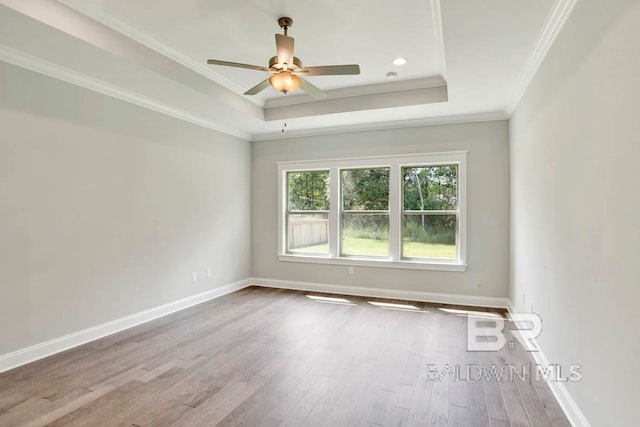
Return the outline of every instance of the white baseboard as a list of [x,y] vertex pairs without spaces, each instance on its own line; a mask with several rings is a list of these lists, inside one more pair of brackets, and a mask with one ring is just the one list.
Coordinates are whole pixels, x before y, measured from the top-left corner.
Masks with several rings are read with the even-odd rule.
[[[591,425],[575,401],[570,394],[563,382],[553,381],[546,381],[559,404],[573,427],[591,427]],[[531,352],[536,364],[546,368],[550,364],[548,359],[536,341],[534,346],[540,350],[536,352]],[[508,300],[507,306],[509,313],[517,315],[518,311],[512,301]]]
[[176,301],[156,307],[70,334],[42,343],[38,344],[0,356],[0,373],[63,351],[95,340],[132,327],[167,315],[247,287],[251,285],[251,279],[245,279]]
[[260,278],[252,278],[252,285],[256,286],[326,293],[381,298],[440,303],[481,307],[504,308],[508,308],[508,298],[463,295],[387,289],[315,283],[309,282],[290,281]]

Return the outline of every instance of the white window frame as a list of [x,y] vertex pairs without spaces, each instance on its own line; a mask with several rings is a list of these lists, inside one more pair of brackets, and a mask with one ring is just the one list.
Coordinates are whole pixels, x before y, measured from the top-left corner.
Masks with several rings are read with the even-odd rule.
[[[467,236],[467,151],[430,153],[321,160],[278,162],[278,257],[280,261],[356,266],[431,270],[452,271],[463,272],[466,268]],[[455,163],[458,168],[458,195],[456,241],[457,259],[401,259],[402,239],[401,224],[403,211],[402,196],[401,167],[446,165]],[[369,168],[390,167],[389,188],[389,258],[378,258],[350,256],[346,257],[340,256],[339,245],[341,233],[340,228],[341,197],[340,190],[340,169]],[[286,216],[288,199],[286,178],[288,172],[322,170],[329,170],[330,188],[329,237],[329,254],[299,254],[287,253],[286,234]]]

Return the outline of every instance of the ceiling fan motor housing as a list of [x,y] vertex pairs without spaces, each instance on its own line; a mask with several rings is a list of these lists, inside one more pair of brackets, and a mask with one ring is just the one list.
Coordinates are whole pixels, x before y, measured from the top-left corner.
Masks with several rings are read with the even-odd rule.
[[[302,64],[301,60],[297,57],[293,56],[293,64],[288,66],[289,70],[295,71],[299,69],[302,69]],[[279,57],[275,56],[269,59],[269,68],[274,71],[278,72],[282,69],[278,67],[278,58]]]

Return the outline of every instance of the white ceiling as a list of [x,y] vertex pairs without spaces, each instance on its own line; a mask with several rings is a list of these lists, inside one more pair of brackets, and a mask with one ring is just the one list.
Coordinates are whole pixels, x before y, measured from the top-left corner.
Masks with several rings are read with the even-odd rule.
[[[0,0],[0,49],[0,59],[78,84],[135,102],[199,124],[250,139],[266,139],[314,133],[392,126],[508,117],[528,77],[544,55],[565,17],[561,16],[563,0],[516,1],[512,0],[407,0],[390,2],[386,0],[332,0],[309,2],[286,0],[252,0],[232,2],[227,0],[35,0]],[[293,110],[298,102],[306,103],[306,117],[287,119],[287,134],[281,134],[281,121],[264,121],[262,107],[280,103],[283,96],[270,88],[259,97],[245,97],[242,93],[268,76],[256,71],[205,65],[208,58],[263,65],[275,54],[274,33],[281,31],[276,22],[279,16],[291,16],[295,21],[288,34],[296,39],[295,54],[308,66],[358,63],[362,69],[359,76],[309,76],[311,82],[341,99],[330,104],[345,107],[319,113],[307,96],[287,96]],[[430,99],[403,101],[403,89],[420,82],[437,80],[446,79],[448,101]],[[384,87],[385,102],[362,109],[362,91]],[[406,66],[394,66],[391,60],[399,55],[408,59]],[[390,87],[387,72],[397,71],[399,78]],[[360,92],[352,86],[367,85]]]
[[[387,72],[396,71],[404,79],[441,74],[440,56],[437,47],[430,2],[423,0],[405,0],[397,3],[386,0],[347,1],[339,0],[309,2],[280,0],[276,1],[252,0],[231,2],[227,0],[146,0],[132,2],[128,0],[93,0],[93,4],[103,12],[128,26],[136,29],[202,63],[209,58],[267,66],[269,58],[275,55],[274,33],[283,33],[276,20],[282,16],[290,16],[295,21],[288,34],[296,39],[295,54],[308,66],[358,63],[361,67],[361,76],[327,76],[310,78],[319,88],[328,89],[384,81]],[[268,76],[259,72],[215,66],[211,70],[247,90]],[[403,67],[396,67],[390,62],[398,55],[412,59]],[[67,0],[68,4],[78,7],[87,4],[86,0]],[[272,88],[267,97],[281,96]]]

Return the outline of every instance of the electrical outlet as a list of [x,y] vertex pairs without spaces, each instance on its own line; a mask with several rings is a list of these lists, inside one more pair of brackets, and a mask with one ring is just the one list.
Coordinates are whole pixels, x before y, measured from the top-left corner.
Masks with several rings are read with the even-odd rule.
[[534,311],[534,304],[531,300],[530,305],[530,313],[532,313],[533,315]]
[[206,277],[209,278],[213,277],[212,276],[212,271],[211,269],[207,269],[206,273]]
[[355,267],[353,266],[349,266],[349,267],[348,271],[349,275],[354,275],[355,273]]
[[195,282],[193,283],[197,282],[197,272],[192,272],[192,282]]

